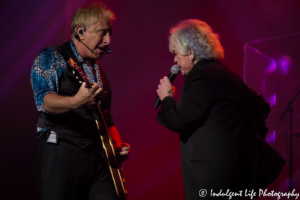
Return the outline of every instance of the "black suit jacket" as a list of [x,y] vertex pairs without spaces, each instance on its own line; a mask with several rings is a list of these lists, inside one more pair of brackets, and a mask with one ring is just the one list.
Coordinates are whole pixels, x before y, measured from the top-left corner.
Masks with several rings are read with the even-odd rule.
[[262,97],[257,95],[253,90],[248,89],[239,76],[232,72],[221,63],[214,60],[204,60],[197,63],[187,75],[185,79],[180,100],[176,103],[173,98],[168,97],[163,100],[161,108],[156,119],[163,125],[174,132],[178,132],[180,136],[180,140],[182,167],[184,183],[185,187],[186,199],[199,199],[199,189],[206,189],[208,192],[207,199],[211,198],[209,194],[212,190],[216,192],[228,190],[237,191],[251,188],[257,188],[257,181],[253,181],[253,175],[256,165],[256,145],[255,128],[264,137],[267,130],[264,121],[270,110],[269,105]]

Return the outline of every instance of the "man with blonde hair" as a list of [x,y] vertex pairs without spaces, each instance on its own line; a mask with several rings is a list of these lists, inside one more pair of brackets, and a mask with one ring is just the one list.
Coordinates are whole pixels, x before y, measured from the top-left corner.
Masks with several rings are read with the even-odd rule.
[[[77,10],[72,22],[72,39],[59,47],[49,47],[40,51],[33,64],[31,74],[31,81],[36,107],[39,113],[39,117],[37,125],[38,139],[35,154],[35,173],[38,185],[40,197],[44,200],[109,199],[118,199],[110,173],[102,153],[103,149],[95,120],[100,116],[95,116],[95,104],[99,105],[102,111],[104,120],[107,126],[114,146],[118,150],[118,157],[120,162],[125,160],[129,154],[130,146],[122,142],[110,114],[111,98],[111,91],[109,83],[102,68],[98,64],[97,60],[105,54],[110,53],[109,46],[111,41],[112,27],[116,16],[104,4],[96,2]],[[69,58],[76,62],[91,83],[91,88],[87,83],[79,81],[73,73],[69,62]]]

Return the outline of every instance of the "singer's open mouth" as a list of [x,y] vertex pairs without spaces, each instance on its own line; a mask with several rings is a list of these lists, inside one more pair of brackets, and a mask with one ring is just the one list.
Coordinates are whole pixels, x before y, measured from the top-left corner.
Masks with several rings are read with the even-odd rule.
[[98,47],[97,47],[94,52],[95,54],[99,55],[103,54],[104,50],[104,48]]
[[105,47],[99,47],[97,48],[101,51],[100,54],[104,53],[105,54],[106,54],[109,48],[108,46],[103,46]]
[[106,51],[107,47],[98,47],[98,48],[101,52],[99,53],[102,53]]

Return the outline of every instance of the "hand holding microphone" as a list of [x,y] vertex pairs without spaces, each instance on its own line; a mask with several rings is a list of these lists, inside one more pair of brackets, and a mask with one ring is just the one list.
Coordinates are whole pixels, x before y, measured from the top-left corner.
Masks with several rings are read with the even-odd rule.
[[162,100],[167,96],[171,96],[172,97],[174,96],[173,91],[174,85],[173,87],[171,83],[168,78],[169,77],[164,76],[161,80],[160,78],[160,85],[159,83],[157,91],[159,99]]
[[171,84],[175,79],[176,76],[180,70],[180,69],[177,65],[173,65],[171,69],[171,72],[168,77],[165,76],[164,78],[160,80],[160,85],[159,83],[157,91],[158,95],[158,96],[155,103],[154,108],[156,108],[156,110],[161,103],[161,99],[162,100],[167,96],[173,96],[175,91],[175,89]]

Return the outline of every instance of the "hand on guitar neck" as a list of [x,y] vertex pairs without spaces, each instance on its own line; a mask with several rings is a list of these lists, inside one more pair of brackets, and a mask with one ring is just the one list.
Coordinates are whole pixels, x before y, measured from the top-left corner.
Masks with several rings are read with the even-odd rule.
[[121,145],[120,147],[116,149],[117,157],[117,161],[120,163],[125,161],[128,157],[130,153],[130,149],[131,151],[129,144],[125,143],[122,143],[122,147]]
[[80,107],[84,106],[85,105],[95,105],[97,101],[97,97],[100,93],[102,90],[102,88],[95,82],[94,82],[89,89],[88,85],[84,82],[83,82],[79,90],[75,96],[74,95],[74,100],[77,106]]
[[130,153],[130,145],[126,143],[122,143],[121,138],[118,131],[115,126],[111,126],[110,128],[109,126],[109,133],[113,143],[115,150],[117,154],[117,159],[120,163],[125,161],[128,157]]

